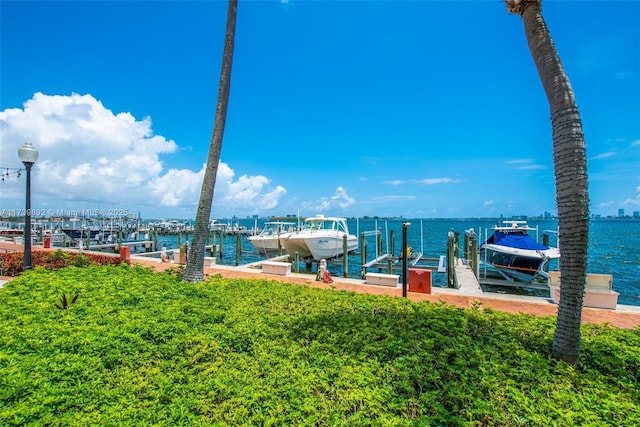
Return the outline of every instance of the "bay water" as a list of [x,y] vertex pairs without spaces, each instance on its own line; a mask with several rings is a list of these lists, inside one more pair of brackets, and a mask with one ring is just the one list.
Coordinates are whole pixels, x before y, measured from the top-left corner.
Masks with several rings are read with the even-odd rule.
[[[620,293],[618,304],[640,306],[640,219],[595,219],[590,221],[587,273],[609,274],[613,275],[613,289]],[[397,255],[401,253],[403,223],[410,223],[407,227],[407,244],[411,247],[413,252],[422,252],[424,258],[437,258],[442,255],[446,255],[448,232],[452,229],[459,234],[461,247],[465,230],[474,229],[479,244],[492,233],[491,228],[499,223],[500,219],[348,219],[349,233],[359,235],[380,230],[382,237],[382,253],[377,253],[376,237],[372,235],[367,237],[367,262],[384,253],[391,253],[390,237],[392,229],[394,236],[394,248],[393,253]],[[224,236],[222,244],[223,250],[222,257],[218,257],[217,263],[225,265],[242,265],[266,259],[257,253],[245,235],[239,239],[242,251],[236,263],[236,248],[238,241],[237,236]],[[549,245],[556,246],[557,219],[527,219],[528,225],[539,230],[530,232],[531,237],[541,242],[543,232],[552,235]],[[548,296],[550,292],[535,289],[506,287],[490,287],[488,291]],[[361,270],[361,254],[349,255],[347,277],[360,278]],[[256,219],[233,219],[233,224],[247,229],[262,228],[266,219],[257,220]],[[178,236],[159,236],[159,246],[166,245],[167,249],[178,249]],[[446,274],[433,272],[433,286],[446,287]],[[342,262],[329,264],[329,270],[333,276],[343,276]],[[300,272],[305,271],[306,266],[303,262],[300,266]],[[557,264],[551,263],[551,269],[557,269]],[[316,272],[314,267],[308,272]],[[227,223],[225,219],[218,223]]]

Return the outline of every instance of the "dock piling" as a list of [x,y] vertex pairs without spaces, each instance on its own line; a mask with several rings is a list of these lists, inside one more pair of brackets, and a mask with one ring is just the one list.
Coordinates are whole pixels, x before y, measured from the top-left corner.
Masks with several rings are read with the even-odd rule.
[[[448,235],[447,246],[447,285],[450,289],[455,287],[455,235],[451,230]],[[467,238],[465,233],[465,242]]]
[[238,266],[239,264],[242,246],[241,239],[241,234],[237,232],[236,236],[236,240],[235,257],[235,265]]
[[471,268],[477,279],[478,276],[478,251],[477,240],[475,239],[475,235],[471,235],[473,236],[470,236],[470,260]]
[[402,255],[402,274],[403,278],[402,283],[402,293],[403,297],[407,298],[407,286],[408,272],[407,263],[408,251],[406,250],[407,246],[407,229],[411,224],[405,221],[402,225],[402,244],[403,248]]
[[343,235],[343,277],[348,277],[348,255],[349,257],[348,251],[348,247],[347,234]]
[[366,274],[366,267],[364,267],[366,263],[367,255],[367,245],[366,236],[364,232],[363,231],[360,235],[361,260],[361,279],[365,280]]

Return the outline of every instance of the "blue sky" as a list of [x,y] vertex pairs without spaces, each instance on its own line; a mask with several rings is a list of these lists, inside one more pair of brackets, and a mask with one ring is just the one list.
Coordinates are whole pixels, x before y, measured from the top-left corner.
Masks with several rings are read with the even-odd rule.
[[[520,17],[508,14],[502,1],[239,1],[229,110],[212,212],[213,218],[321,213],[340,216],[471,217],[556,213],[548,104],[527,46]],[[33,212],[130,210],[148,218],[194,218],[213,124],[226,16],[226,1],[44,2],[0,1],[0,167],[20,168],[16,149],[29,139],[41,154],[33,170]],[[640,211],[640,1],[559,1],[545,0],[542,10],[575,92],[583,121],[587,148],[592,214]],[[0,211],[24,208],[24,178],[11,177],[0,184]]]

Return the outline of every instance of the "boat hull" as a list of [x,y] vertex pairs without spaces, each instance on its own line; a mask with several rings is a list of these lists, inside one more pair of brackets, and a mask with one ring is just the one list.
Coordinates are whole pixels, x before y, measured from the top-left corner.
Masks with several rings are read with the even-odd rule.
[[253,246],[258,252],[263,253],[275,253],[282,249],[282,247],[279,243],[279,239],[278,236],[261,236],[257,235],[255,236],[249,236],[248,239]]
[[291,232],[295,224],[291,222],[267,222],[264,228],[260,234],[254,235],[248,237],[249,242],[253,245],[255,249],[261,253],[267,254],[280,252],[284,248],[280,240],[281,236]]
[[495,268],[508,277],[521,282],[530,283],[534,280],[536,276],[548,277],[546,269],[549,260],[560,257],[555,247],[544,251],[526,250],[492,244],[487,244],[482,249],[486,256],[486,261]]
[[100,232],[100,230],[94,229],[80,229],[62,228],[62,232],[71,238],[75,240],[82,239],[87,239],[85,238],[94,239]]
[[302,230],[286,234],[280,236],[280,241],[289,255],[292,256],[296,253],[302,258],[312,258],[316,260],[329,259],[339,257],[345,253],[345,235],[347,240],[346,249],[347,254],[357,249],[358,245],[357,237],[348,233],[348,229],[345,218],[333,217],[324,217],[322,214],[315,217],[306,219]]
[[[317,260],[324,259],[329,259],[338,257],[344,254],[344,238],[345,234],[341,232],[341,235],[329,236],[324,236],[307,239],[307,246],[308,246],[313,258]],[[347,235],[347,253],[351,252],[357,249],[358,245],[357,237],[352,235]]]
[[297,253],[299,257],[304,258],[308,258],[312,256],[311,252],[306,242],[306,237],[293,234],[289,234],[287,235],[281,236],[281,242],[287,253],[291,256],[295,255]]

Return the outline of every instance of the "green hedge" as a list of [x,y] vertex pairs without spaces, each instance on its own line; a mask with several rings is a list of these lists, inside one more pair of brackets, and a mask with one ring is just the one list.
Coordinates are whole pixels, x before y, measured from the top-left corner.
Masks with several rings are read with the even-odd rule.
[[[88,253],[72,252],[59,250],[53,251],[47,251],[37,250],[32,252],[32,267],[43,267],[49,269],[55,269],[70,266],[85,267],[89,265],[118,265],[123,262],[128,264],[130,260],[122,260],[117,256]],[[0,273],[5,276],[16,276],[23,272],[24,260],[24,256],[23,252],[11,252],[9,253],[0,253]]]
[[550,348],[555,326],[554,319],[495,312],[478,306],[469,311],[441,304],[415,303],[405,299],[310,288],[261,279],[243,280],[215,277],[201,284],[182,283],[177,272],[155,273],[148,269],[123,265],[49,270],[39,268],[7,283],[0,293],[0,425],[167,425],[238,425],[461,426],[579,426],[640,425],[640,329],[628,330],[605,326],[584,325],[581,363],[577,369],[551,358]]

